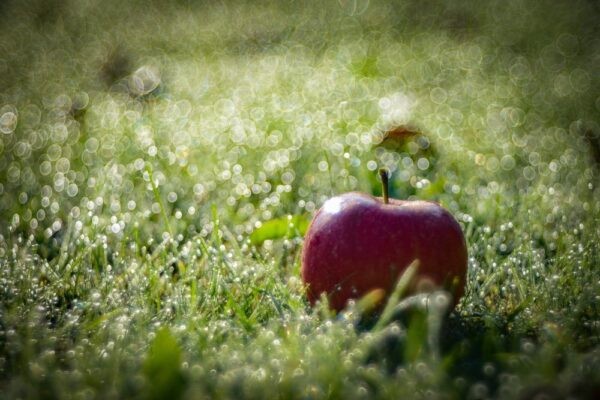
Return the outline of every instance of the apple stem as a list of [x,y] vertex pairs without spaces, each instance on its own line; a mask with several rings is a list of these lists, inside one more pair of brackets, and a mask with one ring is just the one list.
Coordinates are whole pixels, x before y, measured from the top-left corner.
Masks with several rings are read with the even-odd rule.
[[379,171],[382,183],[383,194],[383,198],[384,204],[389,204],[389,174],[387,169],[383,168],[382,167]]

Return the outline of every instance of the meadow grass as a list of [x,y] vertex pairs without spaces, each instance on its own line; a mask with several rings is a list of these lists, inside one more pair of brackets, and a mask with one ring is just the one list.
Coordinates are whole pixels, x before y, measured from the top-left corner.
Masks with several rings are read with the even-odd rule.
[[[593,398],[600,392],[600,197],[598,192],[600,159],[600,42],[597,4],[589,1],[460,1],[208,2],[29,0],[0,3],[0,331],[0,398]],[[324,304],[309,307],[299,275],[302,233],[314,212],[330,195],[355,190],[380,195],[377,171],[381,166],[391,170],[391,197],[432,199],[447,207],[462,225],[468,242],[469,266],[465,296],[452,314],[415,304],[379,319],[362,315],[360,303],[335,316]],[[385,130],[398,126],[414,126],[422,133],[405,143],[383,143]]]

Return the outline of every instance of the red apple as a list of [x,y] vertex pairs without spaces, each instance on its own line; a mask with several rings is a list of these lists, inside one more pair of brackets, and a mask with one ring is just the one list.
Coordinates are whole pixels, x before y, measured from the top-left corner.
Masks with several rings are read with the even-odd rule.
[[427,281],[441,287],[452,282],[456,284],[453,292],[455,304],[462,295],[467,267],[467,252],[465,239],[460,226],[450,213],[437,203],[428,201],[405,201],[387,198],[387,173],[382,173],[384,188],[384,198],[378,198],[365,194],[353,192],[334,197],[326,201],[313,218],[306,234],[302,257],[302,279],[308,287],[308,299],[313,305],[323,292],[327,295],[331,307],[338,311],[344,308],[349,299],[359,298],[374,289],[384,289],[389,296],[400,274],[416,259],[420,260],[417,276],[422,281]]

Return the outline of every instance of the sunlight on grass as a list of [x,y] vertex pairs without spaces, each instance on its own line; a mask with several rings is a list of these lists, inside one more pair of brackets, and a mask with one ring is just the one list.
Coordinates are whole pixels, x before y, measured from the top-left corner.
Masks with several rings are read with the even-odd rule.
[[[32,0],[0,3],[0,173],[0,398],[88,397],[285,398],[399,398],[403,397],[502,398],[546,396],[590,398],[599,385],[600,208],[598,187],[600,149],[597,5],[586,1],[419,2],[415,1],[263,2],[177,2]],[[390,197],[437,200],[459,220],[469,244],[469,270],[465,297],[451,315],[425,307],[417,298],[393,298],[379,324],[363,314],[378,293],[335,316],[324,304],[309,307],[299,273],[302,236],[312,215],[333,195],[355,190],[380,195],[377,169],[390,170]]]

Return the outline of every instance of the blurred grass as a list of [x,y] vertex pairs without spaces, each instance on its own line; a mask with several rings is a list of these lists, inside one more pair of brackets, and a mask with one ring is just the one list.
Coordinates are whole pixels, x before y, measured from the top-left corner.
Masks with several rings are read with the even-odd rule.
[[[0,2],[0,324],[0,398],[107,397],[153,397],[167,392],[185,397],[337,398],[381,397],[516,398],[551,397],[593,398],[599,389],[599,238],[598,154],[600,150],[598,5],[591,1],[445,1],[233,2],[47,1]],[[468,290],[457,311],[440,322],[416,308],[381,329],[372,330],[355,309],[334,317],[324,307],[308,308],[299,277],[301,238],[259,229],[311,214],[332,194],[355,190],[378,194],[377,168],[391,169],[393,197],[435,199],[451,210],[463,226],[470,247]],[[395,147],[379,146],[386,130],[402,125],[414,126],[423,134]],[[251,242],[262,231],[261,246]]]

